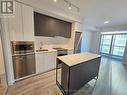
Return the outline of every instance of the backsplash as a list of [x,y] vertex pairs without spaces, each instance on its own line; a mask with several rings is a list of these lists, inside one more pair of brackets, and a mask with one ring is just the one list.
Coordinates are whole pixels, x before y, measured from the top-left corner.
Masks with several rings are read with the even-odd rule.
[[44,48],[48,48],[61,47],[66,47],[68,43],[68,42],[70,39],[69,38],[59,37],[60,36],[52,37],[48,37],[36,36],[35,39],[35,48],[36,50],[39,49],[41,48],[39,47]]

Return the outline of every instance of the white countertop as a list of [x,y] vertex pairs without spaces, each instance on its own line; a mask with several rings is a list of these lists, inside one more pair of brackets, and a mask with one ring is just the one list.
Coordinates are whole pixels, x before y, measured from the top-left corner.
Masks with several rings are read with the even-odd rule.
[[58,59],[62,61],[69,66],[73,66],[81,63],[84,62],[94,59],[100,57],[100,55],[87,52],[83,53],[75,54],[68,55],[57,57]]
[[[52,52],[56,52],[58,51],[52,48],[43,48],[42,50],[48,49],[47,50],[49,51],[39,51],[37,52],[35,49],[35,53],[44,53]],[[65,48],[63,49],[73,50],[73,48]],[[39,49],[38,48],[38,50],[39,50]]]

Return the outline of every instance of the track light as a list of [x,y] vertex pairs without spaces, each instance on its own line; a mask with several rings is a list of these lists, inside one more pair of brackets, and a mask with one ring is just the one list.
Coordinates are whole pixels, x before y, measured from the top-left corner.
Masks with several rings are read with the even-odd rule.
[[[78,13],[80,10],[80,8],[76,6],[76,5],[72,3],[68,0],[63,0],[68,6],[69,4],[68,9],[71,10],[72,8],[76,8]],[[59,0],[53,0],[54,4],[55,3]]]
[[68,0],[62,0],[68,5],[69,5],[68,9],[71,10],[72,8],[76,8],[78,13],[80,10],[80,8],[76,6],[76,5],[72,3]]

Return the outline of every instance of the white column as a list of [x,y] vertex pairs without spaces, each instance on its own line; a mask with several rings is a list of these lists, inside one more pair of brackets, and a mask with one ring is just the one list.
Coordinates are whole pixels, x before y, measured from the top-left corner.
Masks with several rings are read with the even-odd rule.
[[0,27],[1,37],[2,41],[1,39],[2,43],[4,57],[5,67],[6,78],[7,76],[7,81],[8,85],[12,85],[14,83],[14,79],[13,66],[12,61],[11,48],[9,36],[8,23],[8,18],[0,18]]

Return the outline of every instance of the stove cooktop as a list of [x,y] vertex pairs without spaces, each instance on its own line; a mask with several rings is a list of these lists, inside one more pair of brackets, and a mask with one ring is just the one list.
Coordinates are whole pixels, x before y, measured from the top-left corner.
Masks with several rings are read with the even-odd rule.
[[67,49],[63,48],[52,48],[56,50],[57,50],[57,55],[60,56],[67,55],[68,53],[67,54]]

